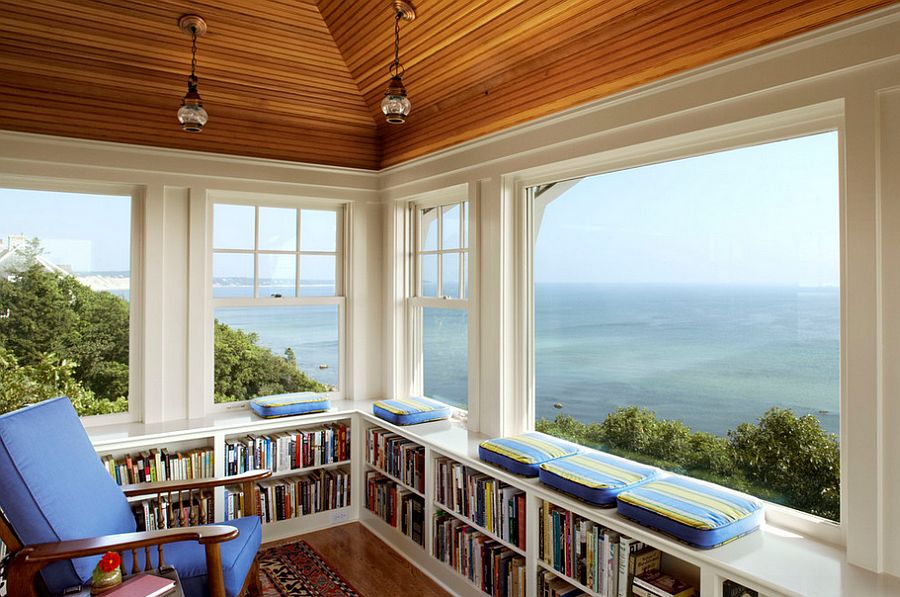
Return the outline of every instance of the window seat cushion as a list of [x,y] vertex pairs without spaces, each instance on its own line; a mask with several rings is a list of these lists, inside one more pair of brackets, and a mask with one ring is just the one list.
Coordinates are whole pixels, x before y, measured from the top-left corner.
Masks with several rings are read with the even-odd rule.
[[644,525],[666,533],[694,547],[705,548],[716,547],[749,533],[758,528],[763,518],[763,511],[761,502],[747,495],[684,477],[675,475],[650,482],[618,495],[618,513]]
[[329,410],[330,402],[328,398],[322,394],[310,392],[298,392],[255,398],[250,401],[250,407],[259,417],[272,418],[321,412]]
[[538,432],[530,432],[516,436],[488,440],[480,443],[478,451],[480,459],[499,466],[513,473],[530,477],[537,477],[539,473],[539,467],[544,463],[580,453],[583,449],[576,444],[548,435]]
[[615,506],[617,494],[655,479],[661,473],[658,469],[595,450],[586,450],[582,453],[550,461],[540,465],[539,478],[542,483],[595,505],[606,507]]
[[409,398],[378,401],[373,404],[373,415],[396,425],[409,425],[448,419],[451,415],[451,408],[447,405],[435,400],[423,397],[409,397]]

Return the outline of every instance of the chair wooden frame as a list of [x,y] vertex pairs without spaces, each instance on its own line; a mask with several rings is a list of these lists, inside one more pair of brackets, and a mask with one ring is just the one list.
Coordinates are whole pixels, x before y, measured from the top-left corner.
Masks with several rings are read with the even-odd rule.
[[[225,597],[225,593],[220,544],[237,537],[239,533],[236,528],[225,525],[210,525],[130,533],[33,545],[23,545],[4,514],[0,511],[0,539],[9,549],[11,556],[7,569],[7,591],[9,595],[35,597],[46,594],[39,572],[45,566],[57,561],[100,554],[110,551],[121,553],[132,551],[132,573],[140,572],[138,550],[144,551],[144,570],[151,569],[151,548],[157,549],[159,566],[164,565],[164,545],[180,541],[196,541],[205,547],[209,593],[211,597]],[[270,477],[272,473],[268,470],[254,470],[238,475],[221,478],[134,484],[123,486],[122,490],[126,497],[133,497],[199,491],[225,485],[242,485],[245,497],[243,516],[256,515],[256,503],[253,498],[255,482]],[[261,596],[258,559],[254,560],[239,595]]]

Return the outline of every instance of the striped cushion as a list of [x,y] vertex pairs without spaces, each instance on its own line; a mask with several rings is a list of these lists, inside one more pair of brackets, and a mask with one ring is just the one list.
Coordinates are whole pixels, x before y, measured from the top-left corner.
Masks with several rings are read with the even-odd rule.
[[327,396],[312,392],[297,392],[256,398],[250,401],[250,408],[258,415],[265,418],[270,418],[327,411],[330,407],[330,402]]
[[623,491],[634,488],[657,477],[659,473],[658,469],[594,450],[587,450],[582,453],[541,464],[539,474],[541,482],[594,504],[604,506],[615,506],[616,496]]
[[407,425],[446,419],[450,417],[452,411],[448,405],[425,397],[408,397],[410,398],[386,400],[375,402],[373,406],[373,413],[380,418],[398,425]]
[[479,446],[479,458],[500,466],[514,473],[531,477],[536,477],[539,473],[539,466],[543,463],[579,453],[582,449],[578,445],[538,432],[529,432],[521,435],[484,441]]
[[632,490],[621,493],[618,497],[618,512],[639,522],[670,534],[683,541],[697,547],[708,548],[720,545],[755,530],[762,521],[763,513],[761,502],[747,495],[679,476],[672,476],[645,484]]

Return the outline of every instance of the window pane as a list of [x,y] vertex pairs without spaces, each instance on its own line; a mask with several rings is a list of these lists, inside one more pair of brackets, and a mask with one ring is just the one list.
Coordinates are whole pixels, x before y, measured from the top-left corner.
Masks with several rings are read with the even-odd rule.
[[462,297],[463,299],[467,299],[469,294],[469,280],[468,263],[469,259],[468,253],[463,254],[463,273],[462,282],[463,286]]
[[460,253],[449,253],[442,255],[442,296],[449,298],[460,298]]
[[215,253],[213,257],[213,298],[253,297],[254,275],[254,254],[228,253]]
[[213,218],[213,244],[215,249],[241,249],[250,250],[254,249],[255,239],[255,207],[242,205],[215,204]]
[[263,298],[276,296],[289,297],[296,296],[296,255],[283,255],[259,254],[259,271],[258,296]]
[[438,255],[424,255],[420,257],[421,287],[421,296],[426,297],[437,297],[437,281],[438,259]]
[[337,388],[339,377],[338,337],[338,306],[224,308],[215,309],[215,403],[249,400],[255,397],[291,392],[310,391],[331,391]]
[[434,251],[438,249],[438,224],[437,217],[440,211],[436,208],[421,209],[420,215],[421,219],[421,233],[420,231],[421,246],[420,250],[425,251]]
[[441,233],[442,237],[442,249],[456,249],[460,247],[460,208],[459,204],[454,204],[449,206],[444,206],[441,208],[443,216]]
[[[623,455],[750,492],[761,497],[837,521],[839,514],[839,326],[839,187],[837,134],[829,133],[642,167],[583,179],[548,203],[538,194],[531,204],[539,226],[534,247],[535,394],[538,429],[558,434],[584,432],[583,441]],[[558,414],[572,417],[577,425],[558,426],[551,422]]]
[[468,409],[468,349],[468,340],[467,311],[462,309],[423,308],[423,383],[425,395],[432,398],[463,409]]
[[301,291],[301,296],[336,296],[336,256],[304,255],[301,258]]
[[295,209],[282,208],[260,207],[259,212],[259,249],[268,250],[296,251],[297,213]]
[[337,225],[337,212],[333,211],[311,210],[303,209],[301,213],[301,251],[336,251]]
[[463,206],[463,248],[468,248],[469,244],[469,203],[464,201]]
[[0,381],[7,397],[0,396],[0,414],[65,393],[73,400],[80,416],[128,411],[130,331],[131,197],[9,189],[0,189]]

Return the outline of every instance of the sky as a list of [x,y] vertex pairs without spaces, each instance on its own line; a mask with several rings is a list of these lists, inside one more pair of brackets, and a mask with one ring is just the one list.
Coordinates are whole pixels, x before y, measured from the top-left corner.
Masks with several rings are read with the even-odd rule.
[[9,189],[0,189],[0,238],[5,244],[10,235],[23,234],[29,238],[39,237],[46,257],[56,264],[71,266],[74,272],[130,271],[131,196],[100,195]]
[[585,178],[547,206],[539,229],[535,249],[535,281],[548,282],[837,286],[839,282],[839,188],[837,132],[832,132],[641,167]]

